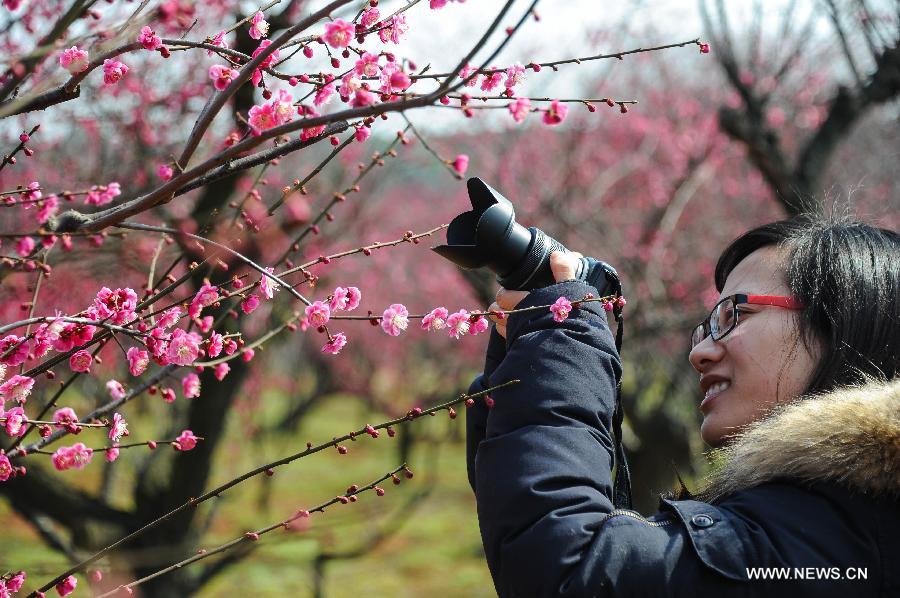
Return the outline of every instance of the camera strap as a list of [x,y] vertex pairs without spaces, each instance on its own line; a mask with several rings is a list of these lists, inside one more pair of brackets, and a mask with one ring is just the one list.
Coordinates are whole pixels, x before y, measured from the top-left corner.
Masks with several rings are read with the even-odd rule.
[[[624,418],[624,412],[621,397],[621,377],[616,386],[616,398],[612,422],[614,441],[615,474],[613,486],[613,503],[615,508],[631,509],[632,503],[630,472],[622,440],[622,425]],[[617,352],[621,355],[623,336],[623,326],[622,307],[616,305],[613,311],[617,324],[615,339],[615,345]],[[619,297],[622,293],[621,282],[617,277],[608,272],[607,277],[614,286],[613,292]]]

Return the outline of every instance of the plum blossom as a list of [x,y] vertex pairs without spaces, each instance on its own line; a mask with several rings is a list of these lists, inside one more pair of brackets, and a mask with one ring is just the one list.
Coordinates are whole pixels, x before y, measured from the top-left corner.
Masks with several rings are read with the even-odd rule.
[[123,436],[128,436],[129,432],[127,428],[127,423],[122,415],[116,412],[113,417],[113,421],[110,427],[110,430],[107,437],[114,443],[118,443]]
[[220,363],[215,366],[214,371],[214,376],[218,381],[222,381],[227,374],[228,374],[230,370],[230,366],[226,363]]
[[469,335],[474,336],[483,332],[489,329],[490,325],[489,320],[482,315],[478,315],[473,323],[470,319]]
[[70,575],[62,581],[58,583],[55,587],[58,593],[62,598],[72,593],[75,589],[77,585],[77,579],[74,575]]
[[64,429],[71,433],[76,433],[81,429],[77,426],[78,418],[74,410],[70,407],[64,407],[55,411],[52,420],[57,428]]
[[101,319],[111,318],[112,323],[119,325],[133,321],[136,317],[135,312],[138,300],[136,292],[130,288],[118,288],[114,291],[104,286],[97,294],[94,300],[94,305],[97,309]]
[[460,176],[464,175],[468,167],[469,161],[469,156],[465,154],[458,154],[451,164],[454,171],[456,171]]
[[7,434],[12,437],[24,435],[26,428],[26,416],[23,407],[14,407],[1,415],[6,418],[5,427]]
[[7,456],[4,453],[0,452],[0,482],[6,482],[13,473],[13,467]]
[[351,105],[357,108],[372,105],[376,103],[376,95],[369,91],[361,88],[356,91]]
[[354,37],[355,33],[355,25],[342,19],[335,19],[334,21],[325,25],[325,33],[322,37],[328,45],[334,48],[344,48],[348,46],[350,42]]
[[173,306],[162,313],[157,320],[156,326],[164,328],[168,328],[176,324],[180,319],[183,313],[179,306]]
[[169,342],[166,355],[169,362],[179,365],[188,365],[194,362],[198,358],[200,350],[199,344],[203,339],[195,332],[186,332],[182,329],[175,329]]
[[255,105],[250,108],[248,122],[251,128],[251,131],[254,136],[262,135],[262,131],[275,127],[279,124],[275,105],[271,103],[267,103],[262,105]]
[[409,28],[407,24],[405,15],[401,14],[395,14],[390,21],[390,26],[379,30],[378,33],[380,39],[383,43],[387,43],[389,41],[395,44],[399,44],[403,35],[407,32]]
[[160,37],[154,33],[154,31],[148,26],[144,26],[141,30],[138,40],[145,49],[153,51],[161,47],[163,43]]
[[20,238],[16,245],[16,251],[19,256],[24,258],[31,254],[35,247],[35,243],[33,239],[29,236],[24,237]]
[[123,63],[119,61],[110,59],[105,59],[103,64],[104,78],[104,84],[109,85],[115,84],[128,72],[129,68]]
[[217,357],[221,354],[223,347],[223,336],[217,332],[213,332],[209,338],[209,344],[207,349],[207,353],[209,357],[213,358]]
[[237,342],[233,339],[230,338],[225,341],[224,346],[224,350],[226,355],[231,355],[237,350],[238,346]]
[[325,325],[329,321],[331,314],[329,306],[321,301],[316,301],[311,305],[306,307],[304,312],[309,321],[310,325],[317,327]]
[[401,304],[393,304],[384,311],[381,323],[382,328],[388,334],[392,336],[398,336],[403,331],[407,329],[409,312],[405,306]]
[[194,318],[199,317],[202,309],[214,304],[219,298],[218,288],[206,282],[193,298],[189,308],[189,317]]
[[170,388],[162,388],[161,391],[161,397],[165,402],[170,403],[174,402],[176,399],[176,395],[174,390]]
[[439,330],[443,328],[447,325],[448,311],[445,307],[437,307],[424,317],[421,324],[422,330]]
[[92,355],[86,350],[79,350],[69,357],[69,364],[72,371],[85,373],[89,372],[93,359]]
[[356,128],[354,135],[356,142],[363,142],[368,139],[371,134],[371,129],[365,126],[361,126]]
[[86,196],[85,201],[86,205],[104,205],[112,202],[115,197],[121,195],[121,188],[119,182],[111,182],[106,185],[93,185],[90,189]]
[[81,469],[90,462],[92,458],[93,451],[80,442],[70,447],[61,447],[53,454],[52,459],[54,466],[57,470],[62,471],[72,468]]
[[561,322],[567,319],[572,308],[572,303],[565,297],[563,296],[558,298],[554,304],[550,306],[550,310],[553,314],[554,321]]
[[16,366],[26,361],[28,354],[28,345],[26,337],[19,337],[15,335],[8,335],[0,340],[0,364],[12,366]]
[[345,334],[342,332],[338,332],[331,336],[333,337],[321,348],[322,353],[338,354],[342,348],[346,345],[347,341]]
[[364,52],[360,59],[357,60],[355,64],[354,72],[358,75],[370,77],[378,77],[382,69],[378,64],[380,57],[379,55],[368,52]]
[[[325,125],[323,124],[318,126],[306,127],[301,132],[301,141],[313,138],[321,134],[325,129]],[[304,118],[319,116],[319,113],[317,112],[311,107],[305,106],[307,107],[302,107],[304,115]]]
[[509,110],[512,115],[515,122],[519,123],[523,122],[525,118],[530,111],[530,100],[527,98],[518,98],[508,105]]
[[67,69],[73,75],[87,70],[89,63],[88,52],[84,50],[80,49],[76,46],[72,47],[63,51],[59,57],[59,62],[62,67]]
[[188,451],[196,447],[198,438],[189,429],[185,429],[177,438],[174,444],[173,442],[175,450],[182,451]]
[[250,28],[249,33],[250,37],[256,40],[262,39],[268,35],[269,24],[265,19],[264,15],[261,11],[257,11],[253,16],[250,22]]
[[139,349],[136,347],[130,347],[127,351],[127,358],[129,365],[129,371],[132,376],[139,376],[145,371],[149,363],[149,355],[147,351]]
[[504,72],[499,70],[494,70],[493,72],[485,75],[481,85],[481,90],[488,92],[493,91],[502,81]]
[[201,387],[199,376],[195,373],[191,372],[182,379],[182,387],[183,393],[186,398],[195,398],[200,396],[200,385]]
[[[276,49],[264,59],[257,69],[255,69],[251,79],[252,85],[258,86],[262,78],[262,70],[269,67],[273,62],[278,60],[280,56],[280,52]],[[259,45],[252,55],[252,58],[255,58],[268,47],[272,43],[271,40],[266,39],[261,41]]]
[[349,302],[349,290],[343,287],[337,286],[332,294],[332,298],[329,303],[329,309],[333,312],[346,309]]
[[[467,64],[460,70],[459,78],[465,80],[474,73],[477,69]],[[464,84],[467,87],[471,87],[476,85],[480,76],[476,75],[471,79]]]
[[350,95],[354,93],[362,85],[362,81],[352,72],[346,75],[341,79],[342,83],[337,90],[342,99],[349,99]]
[[208,75],[211,80],[213,80],[215,89],[221,91],[225,89],[231,82],[235,78],[239,75],[238,71],[222,65],[216,64],[209,67]]
[[376,8],[369,8],[362,13],[360,21],[365,28],[369,28],[373,26],[378,20],[380,16],[380,11]]
[[506,89],[511,89],[515,86],[523,82],[525,78],[525,69],[523,65],[517,63],[507,68],[506,73],[506,80],[504,84]]
[[258,306],[260,302],[258,295],[252,294],[243,300],[240,305],[242,310],[245,314],[249,314],[253,312]]
[[335,92],[335,86],[333,82],[325,85],[318,89],[314,97],[314,101],[313,102],[315,106],[320,106],[329,102],[332,96]]
[[549,108],[544,112],[543,120],[544,124],[553,126],[562,123],[566,117],[568,110],[568,106],[562,103],[557,100],[553,100]]
[[31,377],[20,375],[15,375],[0,386],[0,398],[3,401],[12,400],[24,405],[33,387],[35,381]]
[[[42,197],[42,193],[40,189],[40,183],[37,181],[33,181],[27,185],[27,186],[20,194],[20,199],[24,202],[29,202],[41,199]],[[26,209],[30,208],[30,203],[26,203],[22,206]],[[13,196],[7,196],[10,198]]]
[[293,104],[294,100],[291,94],[282,89],[278,91],[278,94],[276,98],[272,103],[277,124],[282,124],[292,121],[295,109]]
[[58,198],[54,193],[45,198],[43,202],[41,202],[37,216],[38,223],[45,224],[49,219],[57,214],[59,203]]
[[105,460],[108,462],[114,462],[118,458],[119,454],[119,449],[118,445],[115,445],[106,449],[105,454]]
[[465,310],[459,310],[461,311],[451,314],[447,319],[448,334],[457,340],[468,333],[470,326],[469,313]]
[[[209,40],[210,45],[212,45],[228,49],[228,45],[224,39],[226,32],[221,30],[213,39]],[[210,56],[213,54],[213,50],[207,50],[207,55]]]
[[10,592],[14,593],[19,591],[24,583],[26,576],[25,571],[19,571],[16,575],[9,579],[6,583],[6,589]]
[[106,387],[110,394],[113,399],[118,400],[124,398],[127,394],[127,393],[123,385],[119,382],[115,380],[110,380],[106,383]]
[[361,293],[359,289],[355,286],[347,287],[347,302],[344,308],[345,310],[350,311],[354,310],[359,306],[361,299]]

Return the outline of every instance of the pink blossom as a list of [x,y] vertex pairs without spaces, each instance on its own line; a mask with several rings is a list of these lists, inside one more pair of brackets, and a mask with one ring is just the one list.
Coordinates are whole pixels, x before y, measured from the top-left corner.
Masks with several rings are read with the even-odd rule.
[[258,295],[252,294],[243,300],[240,305],[242,310],[245,314],[249,314],[253,312],[258,306],[260,302]]
[[465,154],[458,154],[452,163],[453,169],[460,175],[464,175],[468,167],[469,161],[469,156]]
[[498,86],[499,86],[503,78],[503,71],[496,70],[484,76],[481,86],[481,90],[488,92],[493,91]]
[[208,333],[212,326],[214,322],[213,316],[206,316],[199,319],[194,320],[202,334]]
[[57,428],[65,429],[71,433],[75,433],[80,429],[77,425],[78,419],[77,415],[71,407],[64,407],[55,411],[52,420]]
[[122,415],[116,412],[113,417],[113,421],[108,434],[108,438],[114,443],[118,443],[123,436],[128,436],[129,432],[127,428],[127,423]]
[[[477,70],[476,68],[466,64],[460,71],[459,75],[460,79],[465,80]],[[471,79],[464,84],[467,87],[471,87],[476,85],[480,76],[476,75]]]
[[550,310],[554,315],[554,320],[557,322],[562,322],[568,317],[573,305],[565,296],[558,298],[554,304],[550,306]]
[[447,4],[449,0],[430,0],[430,5],[429,5],[431,9],[439,9],[443,8]]
[[182,379],[182,387],[183,393],[186,398],[195,398],[200,396],[200,380],[198,375],[194,372],[190,373]]
[[25,337],[19,337],[15,335],[9,335],[0,340],[0,364],[15,366],[25,362],[28,356],[28,343]]
[[[224,31],[220,31],[212,40],[209,41],[210,45],[212,45],[228,49],[228,46],[224,39],[226,34]],[[210,56],[213,54],[213,50],[207,50],[207,55]]]
[[89,372],[93,359],[92,355],[86,350],[79,350],[70,356],[69,363],[71,369],[75,372]]
[[395,44],[399,44],[401,40],[401,36],[405,34],[408,30],[408,26],[406,23],[406,17],[402,14],[395,14],[390,21],[390,26],[379,30],[378,33],[380,39],[383,43],[387,43],[389,41]]
[[58,583],[55,587],[60,596],[62,597],[66,596],[74,591],[77,585],[77,580],[74,575],[70,575],[62,581]]
[[217,332],[213,332],[209,338],[209,344],[207,349],[207,353],[209,357],[213,358],[217,357],[221,354],[223,347],[223,336]]
[[25,571],[19,571],[18,573],[6,582],[6,589],[9,591],[14,593],[19,591],[24,583],[26,576]]
[[376,8],[370,8],[365,10],[361,16],[360,22],[367,29],[372,27],[378,20],[380,16],[380,11]]
[[365,126],[357,127],[354,135],[356,142],[363,142],[368,139],[371,133],[371,129]]
[[347,311],[351,311],[355,309],[359,306],[361,299],[361,293],[359,289],[355,286],[347,287],[348,299],[345,308]]
[[342,332],[338,332],[331,336],[333,337],[322,347],[321,351],[325,353],[338,354],[342,348],[346,345],[347,341],[345,334]]
[[482,315],[477,315],[475,321],[470,323],[469,334],[474,336],[483,332],[489,329],[490,325],[489,320]]
[[[180,307],[176,306],[173,306],[162,313],[159,317],[156,326],[164,328],[168,328],[176,324],[180,319],[183,313]],[[200,306],[200,302],[198,300],[198,306]],[[196,295],[194,301],[197,301]]]
[[[273,299],[275,291],[279,290],[280,285],[268,276],[262,276],[260,283],[260,289],[265,297],[268,299]],[[274,267],[267,267],[263,270],[269,274],[274,274]]]
[[238,346],[237,342],[234,339],[230,338],[225,341],[224,347],[225,355],[231,355],[237,350]]
[[260,105],[255,105],[250,108],[248,122],[251,128],[251,132],[255,136],[261,135],[262,131],[275,127],[279,124],[275,105],[271,103]]
[[138,40],[145,49],[153,51],[159,49],[163,44],[161,38],[155,34],[153,30],[148,26],[144,26],[141,30]]
[[349,73],[341,79],[342,82],[337,91],[344,100],[349,99],[350,95],[360,88],[362,81],[353,73]]
[[[254,70],[251,80],[253,86],[258,86],[262,78],[262,70],[269,67],[273,62],[278,60],[280,56],[279,50],[276,49],[262,61],[258,68]],[[261,41],[259,47],[252,53],[252,58],[255,58],[269,46],[272,42],[266,39]]]
[[336,287],[331,296],[332,297],[329,303],[329,308],[332,313],[337,311],[344,310],[348,302],[348,290],[339,286]]
[[519,123],[523,122],[525,118],[530,111],[530,100],[527,98],[518,98],[508,105],[509,110],[512,115],[515,122]]
[[295,109],[293,104],[294,100],[291,94],[282,89],[278,91],[277,97],[272,101],[277,124],[283,124],[292,120],[295,112]]
[[52,459],[54,466],[57,470],[62,471],[72,468],[81,469],[91,462],[93,451],[80,442],[70,447],[61,447],[53,454]]
[[49,219],[57,214],[59,203],[58,198],[55,194],[51,194],[44,199],[44,200],[40,205],[37,215],[38,222],[42,224],[46,223]]
[[351,105],[357,108],[372,105],[376,103],[376,95],[367,90],[360,88],[355,93]]
[[192,332],[188,333],[181,329],[175,329],[169,342],[167,352],[167,357],[170,362],[179,365],[188,365],[194,362],[198,358],[200,350],[199,344],[202,339],[197,333]]
[[65,50],[60,54],[59,59],[60,65],[68,70],[73,75],[87,70],[89,65],[88,52],[80,49],[76,45],[70,48]]
[[23,408],[17,406],[5,412],[2,416],[6,418],[5,427],[7,434],[12,437],[24,435],[26,428],[26,416]]
[[470,325],[469,314],[466,310],[459,310],[461,311],[451,314],[447,319],[448,334],[457,340],[468,333]]
[[13,473],[13,468],[11,463],[8,458],[4,453],[0,452],[0,482],[6,482]]
[[222,381],[227,374],[228,374],[230,370],[230,366],[226,363],[220,363],[215,366],[214,371],[214,376],[218,381]]
[[208,283],[204,283],[191,302],[189,309],[189,317],[198,318],[203,308],[213,305],[219,298],[218,288]]
[[[33,181],[26,186],[25,190],[20,193],[20,199],[25,202],[29,202],[43,198],[42,197],[42,193],[40,189],[41,185],[38,181]],[[22,206],[26,209],[30,208],[30,203],[26,203]]]
[[165,330],[159,326],[150,331],[149,336],[145,338],[146,345],[150,353],[161,365],[165,365],[168,361],[165,355],[168,344],[166,340],[167,334]]
[[30,377],[21,375],[15,375],[0,386],[0,397],[3,401],[10,400],[15,401],[21,404],[24,404],[34,385],[34,379]]
[[163,180],[166,181],[170,180],[174,174],[172,167],[167,164],[162,164],[158,167],[157,172],[158,176]]
[[446,326],[448,315],[448,310],[444,307],[437,307],[423,318],[421,326],[422,330],[440,330]]
[[27,257],[31,254],[35,247],[35,242],[30,236],[26,236],[19,239],[16,244],[16,251],[19,256],[23,258]]
[[[325,124],[311,127],[306,127],[302,130],[300,139],[305,140],[313,138],[321,134],[325,129]],[[319,114],[311,107],[305,106],[307,107],[302,107],[304,115],[304,118],[319,116]]]
[[369,77],[378,77],[382,69],[378,64],[380,57],[379,55],[368,52],[364,52],[362,56],[356,61],[354,71],[358,75]]
[[335,92],[335,87],[334,83],[329,83],[319,88],[314,97],[314,101],[313,102],[315,106],[320,106],[327,103]]
[[95,331],[95,327],[87,324],[79,324],[54,320],[51,326],[54,330],[58,330],[58,334],[54,334],[49,337],[55,350],[62,352],[66,352],[77,346],[81,345],[91,340]]
[[176,395],[174,390],[170,388],[161,388],[161,397],[165,402],[170,403],[174,402],[176,399]]
[[543,118],[544,124],[551,125],[556,125],[562,123],[566,116],[568,111],[568,105],[561,103],[557,100],[553,100],[549,108],[545,112]]
[[104,84],[111,85],[116,83],[128,72],[129,68],[123,63],[119,61],[110,59],[105,59],[103,64],[104,78]]
[[517,63],[507,68],[506,73],[506,80],[504,85],[507,89],[511,89],[515,86],[523,82],[525,78],[525,69],[523,65]]
[[329,306],[321,301],[316,301],[311,305],[306,307],[304,312],[310,323],[310,325],[317,327],[327,324],[331,316],[331,312]]
[[136,347],[130,347],[127,351],[127,358],[129,365],[129,371],[132,376],[139,376],[145,371],[149,363],[149,355],[147,351],[139,349]]
[[330,47],[337,48],[343,48],[348,46],[350,42],[354,37],[355,33],[355,25],[342,19],[337,19],[332,22],[325,25],[325,33],[322,37]]
[[410,86],[412,82],[409,76],[401,70],[399,70],[392,73],[389,80],[390,88],[390,92],[392,93],[405,90]]
[[700,52],[704,54],[709,53],[710,49],[710,45],[707,43],[700,43],[699,46]]
[[112,322],[117,325],[128,323],[136,319],[135,311],[137,304],[137,294],[132,288],[117,288],[114,292],[107,287],[103,287],[97,294],[94,300],[94,305],[97,309],[101,320],[111,318]]
[[105,460],[108,462],[114,462],[118,457],[120,452],[118,446],[114,444],[114,446],[106,449],[105,454]]
[[251,26],[249,32],[250,37],[257,40],[267,36],[269,28],[269,24],[265,19],[263,14],[261,11],[257,11],[252,18],[250,22]]
[[214,81],[214,87],[220,91],[225,89],[231,82],[235,78],[239,75],[238,71],[222,65],[216,64],[210,66],[208,73],[209,78]]
[[397,336],[408,327],[408,317],[409,313],[406,307],[401,304],[393,304],[384,311],[381,323],[383,330],[388,334],[392,336]]
[[174,449],[181,451],[188,451],[196,447],[198,438],[189,429],[185,429],[176,439]]
[[107,185],[103,185],[99,186],[95,185],[91,187],[85,199],[86,205],[104,205],[112,202],[115,197],[121,194],[120,184],[117,182],[112,182]]
[[113,399],[118,400],[124,398],[127,394],[127,393],[123,385],[119,382],[115,380],[109,380],[106,384],[107,389]]

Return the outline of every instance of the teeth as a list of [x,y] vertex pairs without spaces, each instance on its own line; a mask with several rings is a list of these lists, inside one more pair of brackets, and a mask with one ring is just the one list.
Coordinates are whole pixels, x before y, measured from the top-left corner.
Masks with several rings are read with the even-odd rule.
[[730,386],[730,382],[726,381],[713,384],[706,392],[705,397],[720,393],[726,389]]

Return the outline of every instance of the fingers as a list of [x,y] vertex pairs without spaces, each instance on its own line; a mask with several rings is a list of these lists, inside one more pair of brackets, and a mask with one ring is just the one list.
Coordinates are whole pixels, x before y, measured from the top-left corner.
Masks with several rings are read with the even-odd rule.
[[500,287],[496,294],[495,299],[499,309],[504,310],[510,310],[515,309],[518,304],[529,294],[527,291],[514,291]]
[[[497,332],[504,338],[506,338],[506,329],[507,317],[505,314],[503,318],[490,314],[489,319],[495,323]],[[499,312],[503,311],[498,304],[495,302],[489,306],[488,311],[493,312]]]
[[581,253],[575,252],[570,252],[554,251],[550,256],[550,265],[556,282],[561,282],[575,279],[578,266],[578,260],[583,257]]

